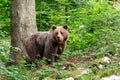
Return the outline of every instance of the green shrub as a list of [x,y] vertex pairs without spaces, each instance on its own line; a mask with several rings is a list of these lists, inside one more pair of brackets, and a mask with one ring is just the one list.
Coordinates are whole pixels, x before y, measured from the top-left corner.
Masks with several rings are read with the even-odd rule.
[[11,47],[9,42],[5,41],[2,41],[1,39],[0,44],[0,60],[4,61],[5,62],[6,62],[10,61],[10,57],[9,59],[10,53],[10,47]]
[[0,38],[3,38],[9,36],[10,32],[10,1],[8,0],[1,0],[0,3]]
[[[92,49],[92,47],[96,49],[102,46],[103,46],[116,42],[120,41],[120,38],[117,36],[120,36],[118,33],[120,32],[120,22],[120,10],[114,9],[114,7],[107,2],[109,1],[87,1],[83,8],[81,7],[72,11],[71,12],[69,21],[70,29],[70,36],[68,44],[69,48],[74,50],[77,49],[84,49],[82,50],[89,48],[87,49]],[[82,26],[84,27],[81,27]]]

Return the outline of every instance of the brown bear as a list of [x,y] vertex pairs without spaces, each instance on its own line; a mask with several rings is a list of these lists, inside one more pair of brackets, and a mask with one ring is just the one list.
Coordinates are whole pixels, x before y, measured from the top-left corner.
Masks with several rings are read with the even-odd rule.
[[39,32],[32,35],[31,35],[29,39],[27,40],[26,44],[25,48],[26,46],[26,51],[28,55],[29,59],[30,62],[34,62],[36,60],[40,58],[42,59],[43,57],[47,57],[45,58],[50,59],[50,63],[53,63],[56,59],[55,55],[57,54],[60,55],[62,54],[65,48],[68,37],[68,26],[66,25],[64,26],[59,27],[57,26],[53,26],[51,30],[49,31],[43,32]]

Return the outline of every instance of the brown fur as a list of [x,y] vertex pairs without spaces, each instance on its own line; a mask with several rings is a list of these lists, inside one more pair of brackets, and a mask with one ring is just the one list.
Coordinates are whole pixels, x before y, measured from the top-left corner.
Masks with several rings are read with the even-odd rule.
[[46,57],[46,58],[51,60],[51,62],[54,62],[55,60],[55,54],[58,53],[56,54],[61,55],[63,52],[65,48],[67,39],[68,39],[68,32],[67,27],[66,25],[62,27],[58,27],[54,26],[53,25],[52,30],[45,32],[39,32],[31,36],[26,43],[26,50],[29,57],[29,61],[32,62],[33,62],[37,59],[41,58]]

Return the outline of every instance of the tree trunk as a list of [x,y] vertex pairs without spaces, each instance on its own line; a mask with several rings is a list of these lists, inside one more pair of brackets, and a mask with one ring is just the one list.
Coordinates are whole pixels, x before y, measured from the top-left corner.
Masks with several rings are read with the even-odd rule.
[[[26,56],[25,46],[24,45],[27,38],[28,37],[32,34],[37,31],[36,23],[36,19],[35,6],[35,0],[11,0],[11,20],[10,24],[11,30],[11,46],[12,44],[11,53],[12,58],[14,61],[15,65],[19,64],[19,60],[24,56]],[[15,49],[18,48],[20,49]]]

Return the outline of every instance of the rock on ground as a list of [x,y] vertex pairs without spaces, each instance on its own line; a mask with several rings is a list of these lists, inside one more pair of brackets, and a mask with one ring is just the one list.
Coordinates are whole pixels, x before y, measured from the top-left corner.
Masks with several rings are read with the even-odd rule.
[[101,80],[120,80],[120,76],[112,75],[111,76],[102,78]]

